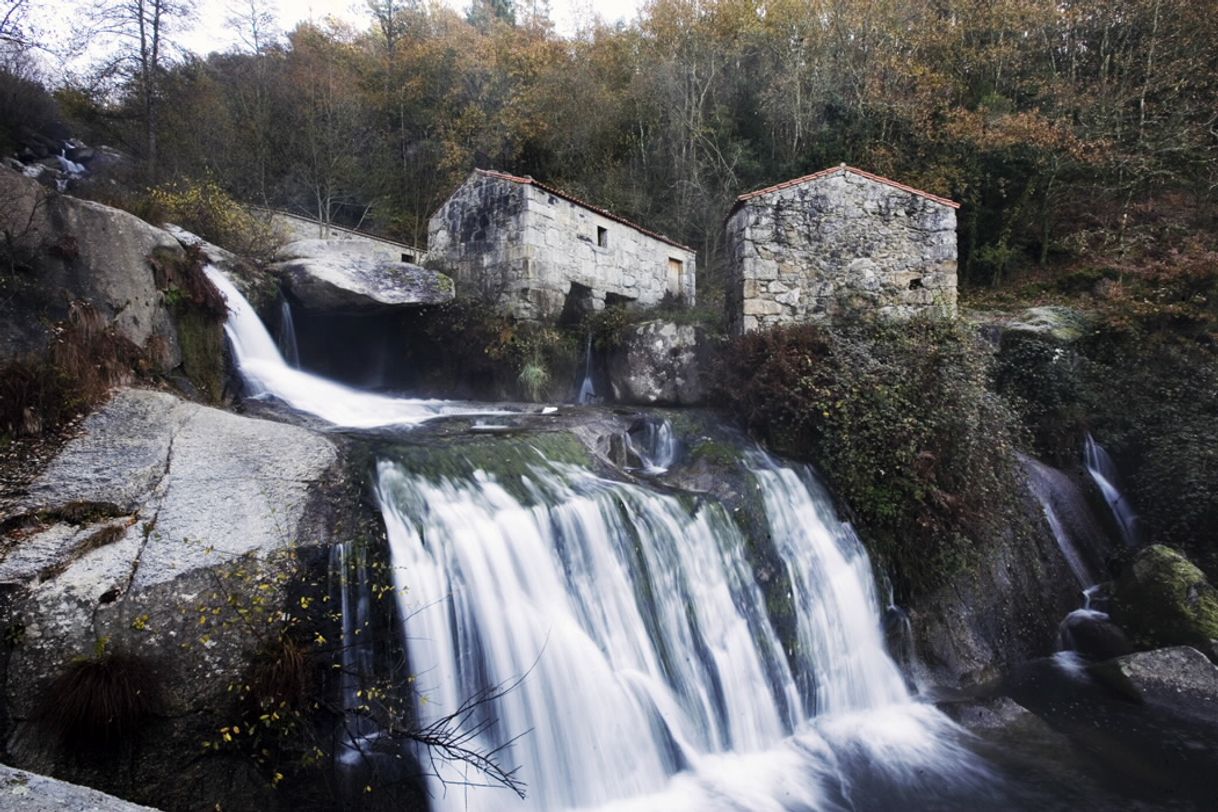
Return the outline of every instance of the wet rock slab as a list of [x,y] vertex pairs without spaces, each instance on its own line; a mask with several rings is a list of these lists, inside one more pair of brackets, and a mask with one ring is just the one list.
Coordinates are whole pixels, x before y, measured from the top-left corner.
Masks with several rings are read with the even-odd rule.
[[352,240],[319,240],[297,240],[284,247],[283,252],[288,259],[275,265],[274,269],[283,276],[293,296],[306,307],[317,310],[345,312],[381,311],[413,306],[441,304],[452,300],[454,293],[453,281],[443,273],[400,261],[386,249]]
[[[327,438],[303,428],[244,417],[191,403],[162,392],[126,389],[82,423],[81,431],[29,488],[0,536],[0,593],[9,633],[2,645],[5,750],[15,765],[93,785],[135,799],[184,808],[184,797],[206,787],[205,797],[228,808],[233,798],[258,793],[260,785],[242,765],[192,760],[194,788],[175,777],[175,759],[197,750],[231,701],[227,687],[246,674],[262,642],[257,627],[234,623],[214,628],[200,620],[230,606],[261,607],[273,618],[305,580],[335,534],[331,496],[343,476],[338,448]],[[163,705],[132,770],[105,769],[61,757],[41,736],[36,718],[54,681],[75,659],[96,657],[100,650],[142,659],[163,695]]]
[[95,790],[0,764],[0,808],[14,812],[147,812],[153,808],[131,803]]

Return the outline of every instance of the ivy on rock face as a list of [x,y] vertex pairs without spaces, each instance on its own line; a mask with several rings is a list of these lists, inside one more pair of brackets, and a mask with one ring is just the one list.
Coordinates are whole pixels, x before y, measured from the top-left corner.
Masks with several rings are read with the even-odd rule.
[[941,586],[953,574],[970,563],[981,541],[1020,523],[1020,503],[1024,492],[1014,453],[1021,432],[1015,412],[990,390],[991,349],[966,324],[934,319],[915,319],[904,322],[853,322],[827,327],[807,325],[748,334],[731,345],[717,383],[722,397],[753,431],[778,451],[820,466],[904,594],[922,594]]

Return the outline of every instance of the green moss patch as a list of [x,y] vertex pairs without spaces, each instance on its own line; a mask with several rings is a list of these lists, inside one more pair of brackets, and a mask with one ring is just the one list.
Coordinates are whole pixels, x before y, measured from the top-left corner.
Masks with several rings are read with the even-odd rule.
[[1154,545],[1141,551],[1118,579],[1112,614],[1141,647],[1152,648],[1180,645],[1191,645],[1208,651],[1212,641],[1218,640],[1218,591],[1209,582],[1202,571],[1176,550],[1162,545]]

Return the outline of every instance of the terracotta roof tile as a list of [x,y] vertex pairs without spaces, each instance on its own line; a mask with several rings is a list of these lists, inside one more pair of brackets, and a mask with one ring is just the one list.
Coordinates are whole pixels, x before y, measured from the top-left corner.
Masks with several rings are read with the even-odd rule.
[[697,253],[694,249],[675,241],[666,236],[647,229],[611,212],[588,203],[570,194],[540,182],[528,176],[519,176],[495,170],[475,169],[477,174],[509,181],[525,185],[533,186],[554,196],[561,198],[604,217],[627,226],[645,235],[691,253]]
[[743,203],[761,196],[841,173],[849,173],[908,192],[956,209],[960,207],[959,203],[869,172],[843,164],[810,174],[761,189],[740,195],[733,206],[733,212]]

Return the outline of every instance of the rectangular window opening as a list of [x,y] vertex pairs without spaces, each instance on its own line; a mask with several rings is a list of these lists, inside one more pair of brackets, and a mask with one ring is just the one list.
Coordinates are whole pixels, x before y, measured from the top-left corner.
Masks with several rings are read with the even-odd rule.
[[607,228],[598,226],[597,229],[597,245],[603,248],[607,247]]
[[414,264],[416,258],[414,254],[408,253],[401,253],[401,262],[409,264]]

